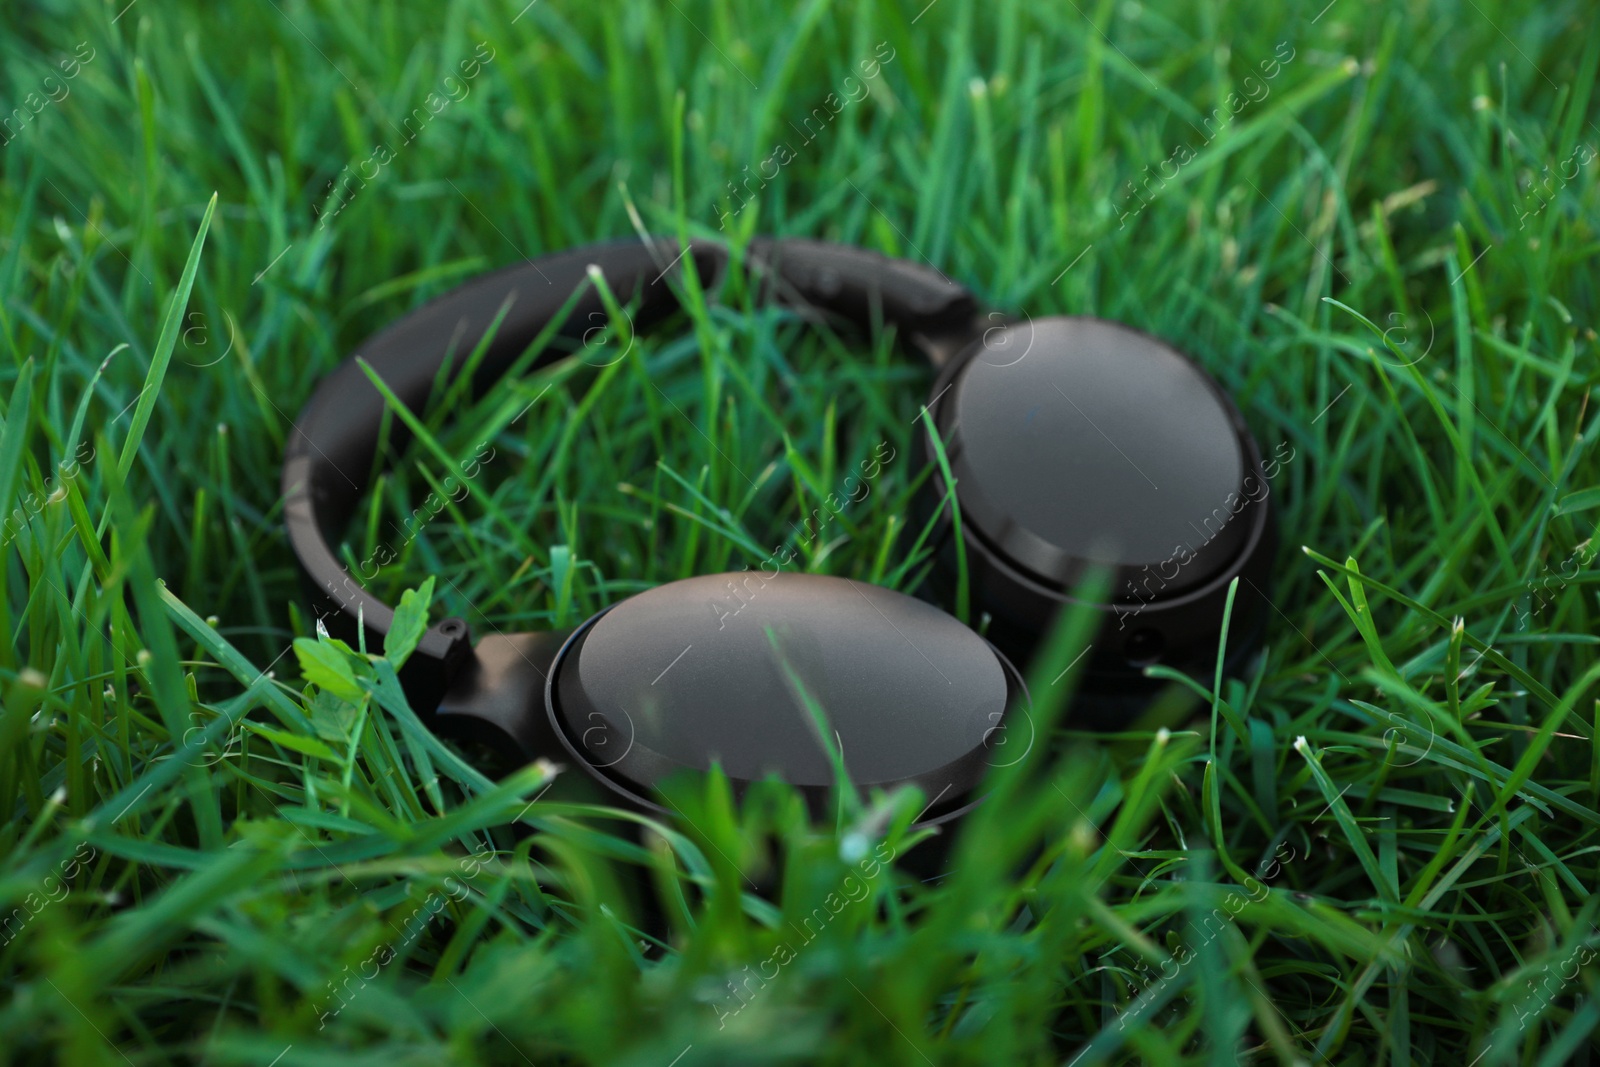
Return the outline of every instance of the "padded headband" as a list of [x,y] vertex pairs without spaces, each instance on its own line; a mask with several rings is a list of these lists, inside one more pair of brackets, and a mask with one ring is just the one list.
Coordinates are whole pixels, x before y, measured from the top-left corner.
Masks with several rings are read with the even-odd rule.
[[[554,336],[580,342],[592,315],[605,309],[588,273],[596,267],[620,302],[638,301],[631,317],[637,330],[656,324],[680,308],[673,284],[681,271],[692,267],[703,290],[719,290],[732,257],[726,245],[693,240],[686,249],[663,239],[606,242],[536,259],[481,277],[430,302],[374,335],[322,382],[298,418],[287,447],[281,483],[287,531],[313,610],[330,633],[353,644],[363,623],[368,647],[380,647],[392,623],[393,610],[366,590],[339,560],[334,549],[367,489],[377,461],[387,402],[355,360],[359,355],[410,411],[420,416],[433,388],[449,386],[505,307],[510,304],[472,377],[471,395],[480,396],[508,370],[580,290],[584,290]],[[937,368],[977,332],[978,305],[971,293],[930,268],[857,248],[803,239],[755,239],[744,253],[763,300],[819,311],[867,330],[879,320],[896,327],[901,338]],[[431,712],[471,653],[471,638],[464,620],[451,617],[429,628],[399,677],[418,712]],[[388,430],[385,464],[404,450],[412,435],[395,419]],[[550,363],[564,354],[554,347],[538,354],[530,369]]]

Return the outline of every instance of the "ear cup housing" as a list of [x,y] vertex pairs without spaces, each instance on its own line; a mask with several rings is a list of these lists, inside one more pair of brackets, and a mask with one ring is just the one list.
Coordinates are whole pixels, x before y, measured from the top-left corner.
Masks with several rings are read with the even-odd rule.
[[[1199,366],[1167,343],[1126,326],[1092,318],[1063,317],[1010,323],[973,341],[948,364],[932,388],[934,421],[954,479],[974,620],[980,611],[991,617],[987,636],[1018,665],[1026,664],[1089,566],[1107,566],[1113,573],[1113,598],[1096,606],[1104,616],[1089,662],[1085,693],[1148,695],[1161,685],[1143,676],[1144,667],[1160,663],[1208,680],[1214,670],[1229,583],[1240,579],[1229,628],[1227,668],[1236,671],[1255,647],[1269,607],[1270,567],[1277,543],[1275,507],[1258,448],[1234,403]],[[952,603],[959,570],[954,527],[931,437],[922,424],[916,437],[923,461],[934,465],[916,504],[922,522],[939,513],[933,592],[942,603]],[[1075,717],[1118,726],[1138,701],[1099,702],[1115,710],[1098,716],[1091,700]]]
[[1019,674],[991,644],[944,612],[912,597],[871,584],[822,575],[748,571],[684,578],[637,594],[596,615],[573,632],[555,658],[544,693],[549,725],[573,761],[620,798],[645,810],[661,810],[648,798],[656,785],[675,773],[722,767],[736,793],[770,774],[797,787],[819,817],[827,814],[840,767],[861,792],[917,784],[927,799],[920,823],[933,824],[963,813],[988,768],[1020,758],[1006,733],[1027,694]]

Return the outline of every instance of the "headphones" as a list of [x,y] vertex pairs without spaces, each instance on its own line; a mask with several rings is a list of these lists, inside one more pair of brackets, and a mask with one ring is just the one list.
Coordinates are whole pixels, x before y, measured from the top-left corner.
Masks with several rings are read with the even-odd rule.
[[[1277,525],[1259,450],[1236,407],[1206,372],[1168,343],[1114,322],[1082,317],[1026,318],[984,311],[971,293],[928,267],[852,247],[812,240],[756,238],[740,253],[717,242],[617,241],[538,258],[482,277],[424,305],[363,343],[358,354],[413,413],[468,368],[478,396],[515,365],[543,366],[563,353],[528,347],[540,336],[578,342],[605,306],[590,278],[597,271],[641,330],[673,314],[686,273],[713,295],[730,270],[743,270],[760,298],[863,333],[885,324],[936,376],[915,439],[916,462],[931,466],[915,510],[934,525],[935,563],[922,597],[950,604],[964,569],[975,618],[988,617],[985,637],[925,599],[850,579],[786,571],[775,554],[752,571],[682,578],[624,599],[568,631],[472,636],[460,617],[431,624],[399,674],[410,704],[435,730],[488,743],[522,761],[565,754],[625,806],[670,815],[650,795],[669,773],[721,766],[736,793],[769,774],[795,785],[818,812],[842,773],[861,790],[916,784],[930,800],[916,825],[946,823],[971,808],[986,767],[1005,761],[990,740],[1024,708],[1028,695],[1020,671],[1089,566],[1111,569],[1111,599],[1093,606],[1104,615],[1072,714],[1093,725],[1118,727],[1154,687],[1142,669],[1159,662],[1198,676],[1215,666],[1230,583],[1239,578],[1228,637],[1230,671],[1254,649],[1263,620]],[[299,416],[286,452],[281,484],[287,533],[313,609],[331,635],[380,647],[394,612],[360,586],[334,553],[380,460],[400,454],[411,437],[352,355],[321,383]]]

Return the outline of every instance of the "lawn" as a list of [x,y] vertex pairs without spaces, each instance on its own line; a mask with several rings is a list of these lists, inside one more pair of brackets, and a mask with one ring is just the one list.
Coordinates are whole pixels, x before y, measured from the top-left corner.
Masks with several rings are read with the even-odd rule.
[[[1600,301],[1600,23],[1586,0],[1239,3],[873,2],[453,0],[431,5],[299,0],[9,0],[0,16],[0,501],[0,990],[0,1064],[909,1064],[1287,1063],[1385,1065],[1586,1062],[1600,1015],[1599,467]],[[1169,339],[1229,389],[1268,456],[1283,529],[1264,649],[1240,678],[1177,680],[1125,731],[1093,734],[1074,722],[1071,694],[1094,615],[1068,613],[1028,672],[1038,744],[991,776],[989,798],[953,833],[939,878],[911,863],[920,795],[845,796],[827,823],[776,784],[735,805],[717,777],[673,783],[678,818],[657,820],[602,806],[549,764],[494,766],[487,753],[442,742],[372,682],[391,666],[376,647],[349,659],[316,635],[283,534],[278,473],[294,417],[319,380],[377,328],[477,273],[589,242],[644,233],[725,240],[789,233],[855,244],[932,265],[1001,309],[1111,317]],[[868,494],[796,554],[792,567],[914,589],[930,562],[908,502],[923,477],[909,446],[930,379],[885,337],[823,334],[737,290],[646,335],[614,321],[593,347],[474,399],[455,394],[429,407],[426,434],[366,500],[340,551],[391,602],[430,579],[432,617],[464,616],[477,634],[569,627],[628,595],[680,577],[755,566],[864,458],[892,454]],[[480,457],[469,495],[436,507],[447,473]]]

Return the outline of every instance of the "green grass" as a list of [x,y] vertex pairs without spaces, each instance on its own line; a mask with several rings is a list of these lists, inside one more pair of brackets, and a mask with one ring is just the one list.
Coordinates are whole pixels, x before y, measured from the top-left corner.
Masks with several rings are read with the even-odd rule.
[[[163,1063],[1072,1063],[1555,1064],[1585,1059],[1600,1012],[1600,794],[1596,433],[1600,27],[1582,0],[1263,5],[975,2],[754,4],[364,3],[20,0],[0,13],[0,120],[25,107],[0,148],[0,329],[6,390],[0,480],[7,511],[0,596],[0,1062]],[[683,819],[646,827],[553,789],[540,764],[492,782],[423,730],[396,695],[380,648],[353,660],[314,640],[281,531],[276,477],[291,419],[321,376],[377,327],[477,271],[639,229],[662,234],[818,235],[932,263],[998,307],[1115,317],[1175,341],[1232,390],[1266,452],[1288,457],[1274,482],[1284,533],[1266,655],[1245,679],[1174,690],[1135,730],[1109,738],[1072,733],[1071,708],[958,835],[952,873],[932,885],[893,865],[920,797],[868,797],[820,827],[780,788],[735,809],[715,780],[676,791]],[[896,449],[869,497],[845,512],[796,565],[909,588],[928,560],[905,516],[917,477],[908,445],[927,379],[883,338],[820,337],[737,293],[648,338],[617,325],[604,346],[502,387],[476,407],[451,398],[350,530],[347,561],[394,549],[375,586],[392,599],[437,573],[433,615],[463,614],[479,634],[571,624],[631,593],[682,576],[756,564],[881,441]],[[1071,617],[1032,676],[1037,719],[1060,713],[1086,620]],[[467,496],[402,537],[408,516],[488,443]],[[329,181],[363,165],[377,177],[351,196],[329,198]]]

